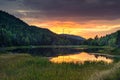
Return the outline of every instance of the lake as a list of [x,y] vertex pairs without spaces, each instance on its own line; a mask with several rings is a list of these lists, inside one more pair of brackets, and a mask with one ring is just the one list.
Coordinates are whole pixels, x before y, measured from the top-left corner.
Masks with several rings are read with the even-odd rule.
[[15,48],[6,50],[6,51],[11,52],[15,54],[20,53],[26,53],[30,54],[34,56],[41,56],[50,57],[63,55],[70,54],[74,54],[82,52],[92,53],[92,52],[96,53],[99,51],[97,50],[102,50],[102,48],[89,48],[91,49],[87,48],[76,48],[62,47],[42,47],[44,48],[40,47],[42,48]]
[[108,55],[102,55],[99,53],[96,52],[99,50],[101,50],[101,48],[83,49],[85,48],[65,48],[67,47],[63,48],[58,47],[54,48],[53,47],[49,48],[20,48],[9,50],[7,51],[12,53],[14,54],[25,53],[25,54],[27,53],[32,55],[33,56],[38,56],[49,57],[51,62],[56,63],[83,63],[88,61],[91,62],[102,62],[100,61],[107,63],[112,63],[113,61],[112,57]]

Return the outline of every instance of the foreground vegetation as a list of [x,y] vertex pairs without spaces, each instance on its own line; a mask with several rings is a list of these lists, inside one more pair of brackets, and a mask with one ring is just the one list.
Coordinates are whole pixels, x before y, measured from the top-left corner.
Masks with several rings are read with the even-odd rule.
[[69,63],[56,64],[49,62],[48,58],[46,57],[42,57],[34,56],[34,57],[30,55],[26,54],[1,54],[0,57],[0,80],[90,80],[88,79],[93,80],[119,80],[120,78],[120,62],[115,62],[111,64],[106,64],[102,62],[98,63],[91,63],[87,62],[84,64],[77,64]]

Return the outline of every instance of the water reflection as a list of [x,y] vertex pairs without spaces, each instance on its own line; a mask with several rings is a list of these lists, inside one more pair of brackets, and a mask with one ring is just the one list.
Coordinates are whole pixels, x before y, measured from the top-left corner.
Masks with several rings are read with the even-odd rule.
[[17,54],[15,53],[27,53],[32,55],[33,56],[41,56],[50,57],[62,55],[67,54],[72,54],[80,52],[84,51],[82,50],[84,49],[80,49],[68,48],[20,48],[11,50],[7,51],[10,52]]
[[82,53],[70,55],[62,56],[54,57],[50,59],[51,62],[56,63],[64,63],[62,62],[69,63],[83,63],[87,61],[94,62],[98,62],[102,61],[106,63],[111,63],[114,61],[112,59],[104,57],[105,56],[97,56],[93,54],[91,54],[84,52],[80,52]]
[[52,48],[20,48],[9,50],[7,51],[9,52],[16,53],[14,54],[19,53],[27,53],[32,55],[33,56],[41,56],[50,57],[63,55],[68,54],[75,54],[81,52],[90,52],[88,53],[92,52],[96,52],[95,53],[99,50],[100,50],[102,49],[98,48],[93,49],[95,48],[91,49],[85,49],[77,48],[79,49],[73,48],[66,48],[68,47],[62,48],[57,47],[59,48],[55,47],[57,48],[50,47]]

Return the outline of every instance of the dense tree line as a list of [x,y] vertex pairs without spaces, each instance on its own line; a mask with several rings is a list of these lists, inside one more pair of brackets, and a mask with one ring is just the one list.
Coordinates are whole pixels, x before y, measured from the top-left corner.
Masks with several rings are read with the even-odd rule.
[[94,39],[90,38],[91,39],[86,40],[84,44],[90,45],[101,46],[107,46],[105,45],[110,46],[120,46],[120,30],[116,32],[102,37],[98,38],[98,36],[94,36],[96,37]]

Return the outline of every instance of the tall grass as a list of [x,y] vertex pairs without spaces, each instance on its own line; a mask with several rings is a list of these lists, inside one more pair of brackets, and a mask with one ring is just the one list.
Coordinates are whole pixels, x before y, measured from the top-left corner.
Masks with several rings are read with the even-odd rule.
[[113,68],[114,66],[114,64],[106,64],[102,62],[98,63],[93,62],[93,63],[86,62],[85,64],[77,64],[69,63],[56,64],[49,62],[48,58],[44,57],[37,57],[39,56],[34,57],[27,54],[20,54],[22,55],[16,54],[17,55],[9,54],[3,54],[1,55],[0,56],[0,80],[88,80],[92,77],[91,76],[98,72],[109,70]]
[[91,76],[92,77],[88,80],[120,80],[120,62],[119,62],[115,64],[114,65],[111,69],[104,70],[99,72],[97,72]]

